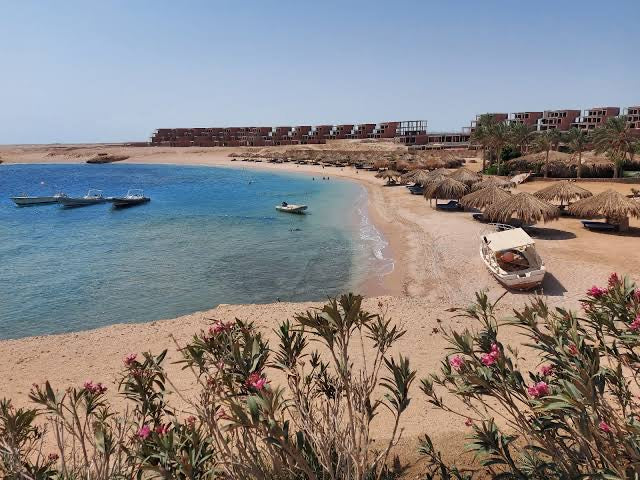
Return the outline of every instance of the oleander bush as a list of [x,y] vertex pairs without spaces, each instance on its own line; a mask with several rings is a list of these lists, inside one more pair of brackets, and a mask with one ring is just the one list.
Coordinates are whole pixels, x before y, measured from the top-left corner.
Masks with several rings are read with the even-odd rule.
[[[477,328],[448,332],[449,354],[442,363],[440,373],[423,378],[421,388],[434,407],[460,416],[471,430],[469,448],[494,478],[515,479],[539,478],[552,479],[631,479],[640,477],[640,415],[639,392],[640,290],[628,279],[612,274],[606,287],[592,286],[583,302],[580,314],[562,308],[550,309],[541,298],[533,299],[524,309],[515,311],[513,317],[502,321],[496,320],[495,305],[482,293],[477,294],[475,304],[460,314],[476,323]],[[427,478],[469,479],[486,473],[447,465],[429,437],[425,437],[421,449],[429,465]],[[539,368],[533,372],[518,367],[522,355],[517,349],[501,344],[499,330],[506,325],[519,329],[528,340],[524,348],[539,361]],[[443,391],[463,402],[464,409],[452,408],[450,400],[444,400]]]
[[[8,399],[0,402],[0,477],[12,479],[182,479],[373,480],[398,478],[398,472],[389,467],[402,429],[402,416],[410,402],[409,391],[416,374],[404,356],[391,357],[389,350],[406,333],[385,315],[363,311],[360,296],[344,295],[279,325],[277,346],[272,349],[252,322],[214,323],[181,348],[180,366],[193,373],[197,388],[188,392],[176,390],[164,369],[167,352],[126,355],[119,379],[119,392],[129,407],[119,412],[110,405],[104,385],[90,381],[58,392],[48,383],[33,386],[30,396],[37,408],[15,408]],[[640,477],[640,447],[639,392],[640,290],[630,279],[611,274],[606,287],[593,286],[581,302],[581,312],[549,307],[537,296],[507,319],[497,320],[496,303],[480,291],[471,307],[456,312],[468,320],[466,329],[444,333],[450,345],[438,373],[422,379],[420,387],[432,407],[457,417],[469,430],[468,449],[475,454],[475,468],[450,465],[427,435],[419,445],[425,466],[424,479],[468,479],[489,477],[501,479],[635,479]],[[384,409],[394,419],[392,437],[384,443],[372,441],[371,421]],[[525,340],[519,349],[502,343],[500,333],[506,327],[520,330]],[[520,366],[524,359],[538,364],[532,372]],[[286,379],[278,386],[272,375]]]
[[[271,350],[254,324],[238,320],[232,323],[214,322],[207,331],[202,331],[181,349],[183,367],[193,372],[197,385],[196,395],[175,390],[163,367],[167,351],[154,355],[150,353],[126,355],[119,382],[119,394],[125,397],[130,408],[121,413],[114,410],[107,399],[105,386],[88,380],[83,386],[57,391],[49,383],[34,385],[30,397],[37,409],[15,409],[7,399],[0,404],[0,473],[3,479],[120,479],[147,478],[184,479],[390,479],[396,475],[386,467],[393,447],[400,436],[400,418],[409,404],[409,389],[415,377],[407,358],[389,356],[389,349],[405,333],[382,314],[372,314],[361,309],[362,298],[349,294],[329,301],[322,309],[309,311],[279,325],[277,348]],[[370,430],[371,421],[384,408],[394,417],[394,429],[390,441],[374,444]],[[279,370],[286,379],[286,386],[277,386],[267,376],[268,371]],[[169,401],[172,392],[179,397],[178,406]]]

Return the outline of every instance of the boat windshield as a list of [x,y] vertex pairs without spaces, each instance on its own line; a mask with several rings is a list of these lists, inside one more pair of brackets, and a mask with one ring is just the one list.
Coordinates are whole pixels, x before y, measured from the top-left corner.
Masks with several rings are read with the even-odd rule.
[[131,198],[138,198],[143,197],[143,190],[141,189],[129,189],[127,193],[126,197]]
[[95,198],[102,197],[102,190],[96,189],[90,189],[87,194],[86,197],[91,198]]

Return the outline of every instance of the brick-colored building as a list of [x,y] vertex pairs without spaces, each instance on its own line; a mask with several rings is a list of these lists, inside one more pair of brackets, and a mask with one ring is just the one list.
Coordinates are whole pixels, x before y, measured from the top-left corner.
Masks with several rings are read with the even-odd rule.
[[637,130],[640,132],[640,106],[632,106],[628,107],[624,110],[624,113],[627,117],[627,121],[630,129]]
[[518,123],[526,125],[532,127],[537,125],[539,119],[543,117],[543,112],[518,112],[509,114],[508,121],[511,123]]
[[565,131],[569,130],[581,115],[581,110],[547,110],[549,111],[544,111],[542,117],[538,119],[537,128],[538,131],[543,131],[555,129],[561,131]]
[[614,117],[620,114],[620,107],[595,107],[584,111],[581,116],[577,118],[572,126],[584,130],[592,130],[604,124],[608,118]]

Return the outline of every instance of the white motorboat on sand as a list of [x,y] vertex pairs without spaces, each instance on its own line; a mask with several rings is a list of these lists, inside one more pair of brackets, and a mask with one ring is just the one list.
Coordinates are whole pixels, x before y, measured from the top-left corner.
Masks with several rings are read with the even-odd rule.
[[544,278],[546,271],[544,263],[535,249],[535,241],[522,229],[499,224],[496,232],[481,235],[480,255],[487,268],[502,285],[510,289],[523,290],[529,290],[540,286]]

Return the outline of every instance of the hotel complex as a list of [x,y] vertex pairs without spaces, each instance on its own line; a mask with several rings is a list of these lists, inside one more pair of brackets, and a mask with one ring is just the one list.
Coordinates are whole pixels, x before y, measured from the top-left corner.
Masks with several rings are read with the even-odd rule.
[[[347,139],[386,139],[407,145],[411,149],[420,149],[469,148],[471,136],[477,126],[481,114],[468,126],[457,132],[428,132],[426,120],[399,121],[361,124],[280,126],[268,127],[223,127],[201,128],[162,128],[155,131],[149,143],[154,146],[186,147],[190,146],[209,147],[236,147],[240,146],[255,147],[290,145],[323,144],[328,140]],[[620,115],[621,111],[620,107],[594,107],[583,111],[572,109],[518,112],[514,113],[491,113],[497,121],[524,124],[537,131],[555,130],[566,131],[574,127],[589,131],[605,123],[608,118]],[[640,132],[640,106],[633,106],[623,109],[628,118],[629,127]]]

